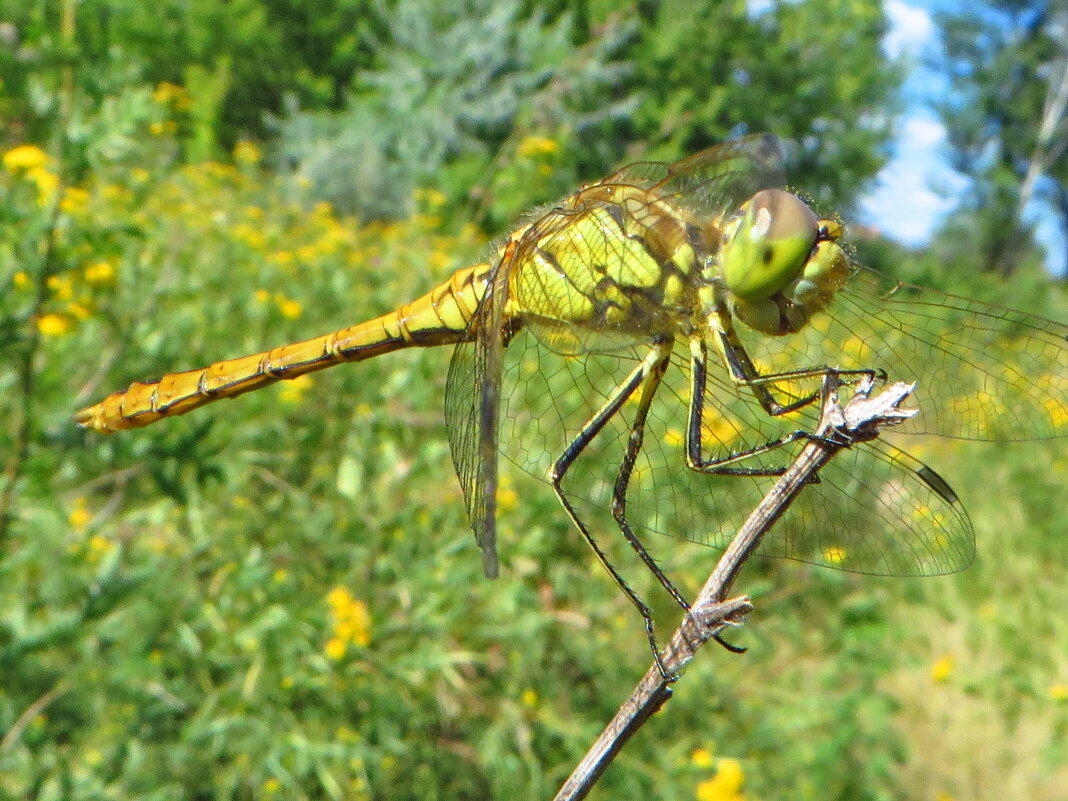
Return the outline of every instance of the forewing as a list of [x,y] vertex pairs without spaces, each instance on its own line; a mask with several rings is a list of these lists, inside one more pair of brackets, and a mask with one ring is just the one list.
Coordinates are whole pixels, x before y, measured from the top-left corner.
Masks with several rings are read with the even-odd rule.
[[[763,373],[810,366],[884,370],[891,380],[917,381],[914,399],[921,412],[897,431],[979,440],[1026,440],[1068,435],[1068,326],[1024,313],[886,279],[872,271],[858,266],[848,285],[839,291],[831,307],[813,319],[800,334],[768,338],[739,328],[743,341]],[[797,396],[813,390],[813,381],[791,386],[784,381],[778,389]]]

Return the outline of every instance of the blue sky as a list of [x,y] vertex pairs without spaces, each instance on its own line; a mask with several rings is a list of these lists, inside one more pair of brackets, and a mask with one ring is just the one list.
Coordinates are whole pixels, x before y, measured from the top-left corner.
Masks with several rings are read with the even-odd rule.
[[938,33],[930,13],[932,3],[927,0],[885,0],[884,7],[891,26],[882,46],[889,57],[904,59],[909,66],[909,74],[903,89],[907,107],[896,125],[893,158],[879,176],[876,188],[861,202],[862,221],[876,226],[894,239],[910,245],[920,245],[926,242],[943,217],[956,205],[969,182],[948,166],[945,156],[945,129],[935,113],[923,104],[939,87],[939,77],[921,64],[923,57],[937,52],[939,46]]
[[[968,188],[969,181],[948,166],[945,151],[945,129],[936,115],[925,104],[927,99],[939,96],[946,88],[941,76],[924,65],[923,57],[938,54],[941,46],[938,29],[930,15],[937,10],[959,10],[964,0],[884,0],[884,8],[891,27],[884,41],[884,49],[888,56],[905,58],[910,72],[903,88],[906,107],[896,126],[893,158],[879,175],[877,185],[861,203],[861,221],[876,226],[892,238],[909,245],[923,245],[945,215],[955,207]],[[1058,241],[1059,234],[1055,220],[1040,219],[1038,237],[1051,255],[1046,266],[1056,274],[1065,274],[1064,250]]]

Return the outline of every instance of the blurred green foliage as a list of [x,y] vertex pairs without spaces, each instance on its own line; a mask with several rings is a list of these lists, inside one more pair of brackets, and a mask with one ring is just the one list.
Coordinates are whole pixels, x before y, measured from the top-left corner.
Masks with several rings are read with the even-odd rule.
[[[674,156],[746,126],[794,136],[805,189],[821,201],[848,204],[881,162],[896,73],[876,51],[883,23],[876,2],[765,4],[640,3],[622,15],[608,2],[561,2],[534,14],[520,4],[445,4],[432,16],[413,3],[10,1],[0,3],[0,122],[5,140],[0,192],[0,796],[18,798],[544,798],[552,793],[650,659],[636,614],[592,560],[543,482],[509,473],[502,498],[502,579],[485,582],[452,470],[440,412],[448,353],[414,351],[300,380],[140,432],[106,438],[73,429],[70,413],[127,382],[347,326],[412,298],[486,253],[485,231],[634,155]],[[880,580],[779,563],[753,565],[738,588],[755,596],[758,611],[738,638],[749,654],[702,653],[667,706],[605,775],[598,797],[884,799],[1003,798],[1007,792],[1055,801],[1065,786],[1068,716],[1063,536],[1065,449],[1054,443],[998,449],[926,442],[905,445],[950,478],[967,502],[980,536],[981,562],[963,576],[925,581]],[[862,256],[901,275],[1064,319],[1065,296],[1036,270],[1021,269],[1009,286],[965,272],[980,244],[950,231],[927,253],[861,240]],[[667,539],[652,546],[690,594],[716,553]],[[629,570],[640,593],[660,597],[646,574]]]
[[938,16],[944,35],[945,74],[953,90],[936,103],[947,128],[952,166],[972,180],[972,188],[952,223],[964,242],[975,244],[970,260],[980,269],[1010,275],[1028,265],[1034,247],[1032,223],[1040,212],[1057,221],[1063,236],[1068,230],[1068,161],[1063,157],[1068,143],[1065,134],[1066,104],[1068,100],[1068,10],[1063,4],[1032,0],[994,0],[984,14],[944,11]]

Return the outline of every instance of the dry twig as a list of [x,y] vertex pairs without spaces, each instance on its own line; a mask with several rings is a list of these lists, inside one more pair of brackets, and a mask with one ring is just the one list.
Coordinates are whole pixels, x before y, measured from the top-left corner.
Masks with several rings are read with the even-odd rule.
[[585,797],[596,781],[629,739],[672,695],[672,686],[698,649],[728,626],[740,625],[742,617],[753,608],[746,596],[725,600],[733,582],[768,530],[779,519],[806,484],[812,483],[819,470],[839,451],[856,443],[876,438],[880,427],[894,425],[914,415],[917,410],[904,410],[898,406],[912,391],[914,384],[894,383],[873,399],[869,397],[872,381],[865,381],[845,407],[839,405],[837,376],[832,373],[825,377],[822,391],[823,407],[819,426],[796,460],[754,510],[727,547],[686,615],[664,649],[663,662],[670,677],[665,677],[654,663],[558,792],[555,801],[572,801]]

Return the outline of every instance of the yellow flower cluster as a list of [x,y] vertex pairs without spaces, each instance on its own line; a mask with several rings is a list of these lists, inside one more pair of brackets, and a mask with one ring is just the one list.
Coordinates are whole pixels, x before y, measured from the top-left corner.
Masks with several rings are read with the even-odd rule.
[[178,111],[187,111],[191,106],[191,100],[185,88],[168,82],[163,82],[158,84],[152,95],[153,101],[162,106],[168,106]]
[[32,145],[21,145],[13,148],[5,153],[2,158],[3,164],[6,170],[13,174],[47,166],[50,158],[39,147]]
[[37,326],[38,330],[42,335],[50,337],[56,337],[61,336],[69,332],[73,326],[72,320],[68,317],[63,315],[52,313],[40,315],[37,320]]
[[288,319],[297,319],[301,316],[303,309],[302,305],[299,301],[285,297],[282,293],[278,293],[275,299],[281,314]]
[[517,147],[517,154],[522,158],[537,158],[542,156],[551,155],[559,150],[559,145],[556,141],[543,136],[527,135],[519,143]]
[[19,145],[5,152],[1,160],[6,171],[12,175],[19,176],[36,187],[38,204],[45,207],[52,202],[59,187],[59,177],[50,170],[51,159],[45,152],[35,145]]
[[83,273],[86,282],[91,285],[102,286],[110,285],[114,282],[116,271],[115,267],[110,261],[100,259],[91,263],[84,268]]
[[430,209],[434,209],[439,208],[445,204],[447,200],[447,196],[442,192],[438,190],[430,188],[418,188],[413,191],[413,199],[418,203],[424,205]]
[[952,673],[954,665],[952,658],[948,656],[943,656],[936,661],[932,666],[931,671],[932,680],[937,683],[944,683]]
[[92,516],[88,508],[87,498],[83,497],[78,497],[75,502],[75,506],[68,515],[68,520],[72,528],[76,531],[83,531],[88,525]]
[[309,375],[303,375],[285,382],[283,387],[280,393],[280,397],[283,403],[294,404],[300,403],[309,389],[314,385],[314,379]]
[[741,788],[744,781],[744,772],[739,761],[731,758],[720,758],[717,762],[717,772],[715,776],[698,784],[696,791],[696,801],[744,801],[744,797],[741,792]]
[[327,642],[324,649],[328,658],[335,661],[343,658],[350,642],[363,647],[370,643],[370,628],[371,624],[369,612],[365,603],[356,599],[347,588],[339,586],[330,591],[326,599],[329,606],[333,624],[333,635]]
[[251,141],[243,140],[236,143],[233,149],[232,154],[234,161],[238,163],[250,164],[258,164],[262,159],[262,152],[258,145]]

